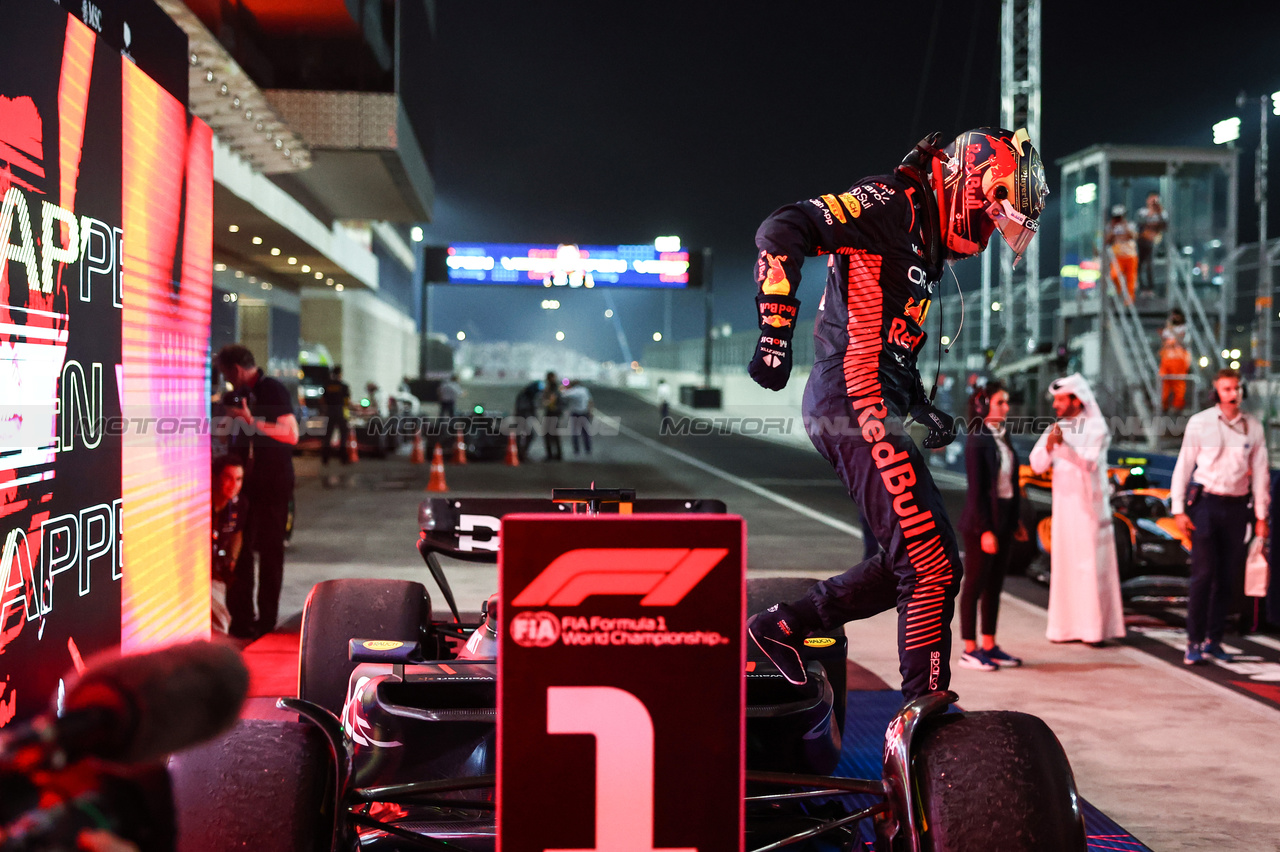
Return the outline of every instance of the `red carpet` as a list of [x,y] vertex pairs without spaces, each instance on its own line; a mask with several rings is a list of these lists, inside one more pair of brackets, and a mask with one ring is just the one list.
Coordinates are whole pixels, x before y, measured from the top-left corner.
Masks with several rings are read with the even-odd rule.
[[296,625],[286,625],[281,629],[266,635],[251,643],[243,649],[243,656],[250,673],[249,698],[274,698],[296,695],[300,633]]

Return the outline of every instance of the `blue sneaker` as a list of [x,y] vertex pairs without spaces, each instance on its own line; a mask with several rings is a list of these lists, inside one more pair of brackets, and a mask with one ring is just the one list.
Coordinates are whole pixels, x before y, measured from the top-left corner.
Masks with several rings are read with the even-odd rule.
[[1225,651],[1221,645],[1216,642],[1210,641],[1205,643],[1202,649],[1202,656],[1209,657],[1222,662],[1230,662],[1234,661],[1234,655]]
[[1205,662],[1205,660],[1200,645],[1196,644],[1189,644],[1185,653],[1183,661],[1185,665],[1196,665]]
[[1011,655],[1005,652],[997,646],[983,651],[988,660],[1001,667],[1017,667],[1022,665],[1022,659]]
[[979,648],[971,652],[962,652],[958,662],[959,667],[989,672],[998,670],[999,666],[988,657],[988,653]]

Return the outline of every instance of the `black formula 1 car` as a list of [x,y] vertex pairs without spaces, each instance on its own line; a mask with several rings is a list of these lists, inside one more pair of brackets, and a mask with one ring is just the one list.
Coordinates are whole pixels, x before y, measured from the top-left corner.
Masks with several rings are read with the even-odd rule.
[[[302,621],[297,698],[280,699],[278,704],[312,723],[324,746],[311,742],[287,751],[319,816],[292,822],[316,833],[290,848],[338,852],[415,850],[490,852],[495,848],[497,638],[496,595],[475,620],[460,614],[438,556],[477,562],[497,562],[500,518],[515,512],[570,512],[585,505],[591,513],[724,513],[718,500],[636,500],[633,491],[582,489],[541,499],[431,498],[421,504],[418,548],[441,592],[451,616],[436,618],[424,584],[402,580],[342,579],[318,583],[309,594]],[[758,852],[783,848],[861,849],[857,823],[872,819],[878,852],[1084,852],[1086,841],[1072,772],[1059,741],[1040,718],[1015,712],[951,712],[955,694],[939,692],[911,701],[896,714],[885,735],[882,779],[834,777],[845,723],[846,637],[840,630],[806,643],[807,684],[793,687],[763,657],[749,658],[747,678],[746,848]],[[795,577],[748,582],[748,610],[753,612],[797,592]],[[224,807],[221,818],[201,821],[202,830],[216,834],[233,821]],[[253,752],[260,744],[251,740],[240,751]]]

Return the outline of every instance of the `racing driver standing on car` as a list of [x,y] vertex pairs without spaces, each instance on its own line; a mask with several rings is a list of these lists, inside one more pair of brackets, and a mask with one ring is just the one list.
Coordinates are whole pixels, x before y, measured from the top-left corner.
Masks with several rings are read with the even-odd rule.
[[916,358],[927,337],[923,328],[946,262],[979,254],[997,229],[1019,258],[1036,232],[1047,192],[1041,160],[1025,131],[981,128],[965,132],[942,149],[940,133],[923,139],[892,174],[864,178],[846,192],[786,205],[767,218],[757,231],[757,303],[761,336],[747,372],[762,387],[777,391],[787,384],[792,362],[791,342],[800,304],[796,297],[804,256],[829,255],[827,280],[815,323],[815,362],[804,392],[803,414],[811,441],[834,468],[885,549],[838,575],[814,585],[804,598],[774,606],[750,619],[747,633],[789,681],[799,684],[807,679],[800,653],[806,635],[896,608],[902,689],[906,701],[949,687],[951,623],[961,570],[956,540],[942,500],[922,456],[903,426],[908,416],[928,427],[925,448],[938,449],[954,440],[953,418],[935,407],[922,386]]

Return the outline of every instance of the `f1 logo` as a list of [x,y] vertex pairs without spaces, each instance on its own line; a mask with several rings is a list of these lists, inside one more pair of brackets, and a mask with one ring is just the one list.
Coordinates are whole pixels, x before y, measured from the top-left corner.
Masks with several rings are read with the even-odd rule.
[[590,595],[644,595],[640,602],[641,606],[672,606],[679,603],[729,552],[723,548],[584,548],[566,552],[552,561],[511,603],[516,606],[577,606]]

